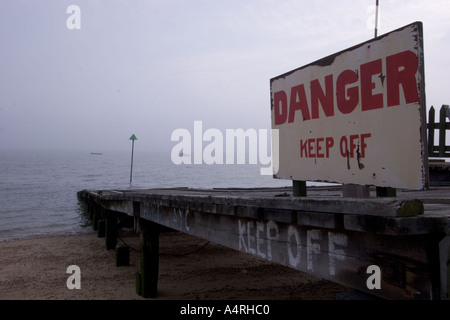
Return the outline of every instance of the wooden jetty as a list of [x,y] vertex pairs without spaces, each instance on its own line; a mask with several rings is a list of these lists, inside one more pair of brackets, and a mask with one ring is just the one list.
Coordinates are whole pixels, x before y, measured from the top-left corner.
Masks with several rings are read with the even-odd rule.
[[[450,186],[436,185],[425,191],[397,190],[396,197],[385,198],[375,197],[375,189],[370,189],[370,198],[343,197],[342,186],[308,187],[308,197],[293,197],[293,188],[221,189],[210,189],[206,190],[185,188],[134,190],[84,190],[77,193],[80,201],[88,210],[94,221],[94,226],[106,221],[106,249],[115,249],[117,242],[117,228],[123,219],[130,219],[141,238],[141,263],[136,282],[137,293],[145,297],[157,297],[159,253],[159,232],[180,231],[249,254],[329,280],[384,299],[425,299],[440,300],[449,298],[450,276]],[[379,288],[374,287],[377,275],[370,266],[379,267]]]
[[[448,105],[443,105],[440,110],[440,121],[435,123],[435,109],[431,107],[427,126],[430,188],[423,191],[416,191],[354,185],[341,185],[306,188],[306,181],[294,181],[292,188],[221,189],[195,189],[183,188],[136,190],[85,190],[78,192],[78,198],[93,219],[94,229],[106,235],[106,249],[117,249],[117,229],[125,219],[129,221],[140,235],[141,245],[140,271],[136,275],[136,292],[144,297],[157,297],[159,254],[159,233],[169,231],[179,231],[304,272],[329,280],[377,297],[390,299],[448,300],[450,284],[450,163],[441,159],[450,157],[450,148],[446,143],[446,133],[450,128],[450,110]],[[436,129],[438,133],[437,146],[434,138]]]

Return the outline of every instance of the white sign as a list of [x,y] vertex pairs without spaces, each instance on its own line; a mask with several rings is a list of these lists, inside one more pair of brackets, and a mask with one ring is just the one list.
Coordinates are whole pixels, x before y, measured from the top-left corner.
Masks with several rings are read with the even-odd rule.
[[428,169],[426,148],[425,99],[424,84],[422,22],[417,22],[404,27],[274,78],[270,80],[272,129],[279,129],[279,144],[278,171],[273,177],[283,179],[330,182],[412,189],[428,189]]

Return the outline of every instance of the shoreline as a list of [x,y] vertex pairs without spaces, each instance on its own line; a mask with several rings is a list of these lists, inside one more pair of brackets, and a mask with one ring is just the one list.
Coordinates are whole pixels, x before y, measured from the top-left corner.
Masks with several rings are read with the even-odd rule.
[[[104,238],[99,238],[95,231],[85,233],[44,235],[0,241],[0,300],[7,300],[336,300],[336,294],[349,290],[346,287],[279,265],[182,233],[161,233],[160,238],[160,257],[158,291],[158,297],[153,299],[144,299],[136,294],[135,275],[139,268],[139,236],[133,233],[119,232],[118,244],[124,242],[130,246],[130,266],[115,267],[115,250],[106,250]],[[81,289],[67,289],[66,282],[71,275],[66,269],[71,265],[77,265],[80,269]]]
[[89,234],[93,232],[92,226],[90,226],[85,228],[86,230],[80,229],[82,230],[74,231],[64,231],[50,232],[38,234],[35,233],[33,234],[18,235],[7,238],[0,238],[0,247],[2,243],[15,241],[26,240],[34,239],[49,238],[57,237],[74,236],[78,235]]

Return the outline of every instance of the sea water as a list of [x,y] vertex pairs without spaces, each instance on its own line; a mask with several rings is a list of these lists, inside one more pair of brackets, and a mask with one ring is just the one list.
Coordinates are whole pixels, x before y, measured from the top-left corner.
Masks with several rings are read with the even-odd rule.
[[291,181],[275,179],[271,176],[260,174],[261,164],[190,164],[175,165],[171,160],[170,151],[156,153],[134,152],[133,161],[132,182],[130,186],[131,162],[131,152],[104,152],[100,154],[87,151],[7,151],[1,150],[0,155],[0,241],[42,235],[80,233],[93,230],[78,204],[77,192],[84,189],[97,190],[112,189],[116,190],[179,187],[202,188],[223,188],[280,187],[292,185]]

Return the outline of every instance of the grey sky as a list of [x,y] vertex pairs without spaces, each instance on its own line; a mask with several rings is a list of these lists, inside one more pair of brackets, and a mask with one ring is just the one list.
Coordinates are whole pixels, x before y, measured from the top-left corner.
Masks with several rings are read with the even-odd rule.
[[[128,150],[130,146],[128,139],[134,132],[138,138],[139,148],[147,150],[169,150],[177,143],[169,141],[172,131],[178,128],[192,129],[194,120],[203,120],[203,128],[270,128],[270,78],[372,38],[374,30],[369,26],[375,0],[311,1],[295,0],[174,0],[144,1],[92,0],[88,1],[34,0],[1,0],[0,8],[0,149],[75,149],[93,151]],[[380,0],[379,35],[416,21],[422,21],[424,26],[425,72],[427,106],[449,104],[450,73],[448,69],[448,55],[450,43],[450,1],[428,0],[398,1]],[[81,30],[70,30],[66,27],[67,7],[73,3],[81,8]]]

